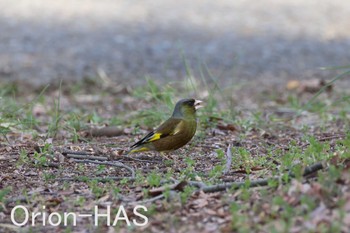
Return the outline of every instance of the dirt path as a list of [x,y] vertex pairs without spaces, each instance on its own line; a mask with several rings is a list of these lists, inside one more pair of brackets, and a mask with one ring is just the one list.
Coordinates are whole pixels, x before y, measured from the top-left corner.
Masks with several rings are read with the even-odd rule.
[[0,0],[0,79],[5,80],[26,80],[34,84],[41,84],[61,78],[65,80],[78,80],[85,76],[95,75],[98,69],[104,70],[111,78],[136,84],[142,81],[145,75],[150,75],[159,80],[168,80],[184,76],[185,72],[181,51],[183,52],[193,68],[197,69],[199,61],[205,62],[212,73],[223,80],[235,79],[239,80],[268,78],[275,82],[289,78],[302,78],[321,75],[327,77],[328,73],[316,69],[321,66],[350,64],[349,41],[350,15],[350,2],[343,0],[317,0],[313,1],[289,0],[284,1],[268,0],[255,2],[219,0],[214,2],[201,0],[189,1],[182,0],[176,1],[144,0],[140,1],[84,0],[71,1],[63,0],[55,2],[40,0],[25,0],[19,1]]

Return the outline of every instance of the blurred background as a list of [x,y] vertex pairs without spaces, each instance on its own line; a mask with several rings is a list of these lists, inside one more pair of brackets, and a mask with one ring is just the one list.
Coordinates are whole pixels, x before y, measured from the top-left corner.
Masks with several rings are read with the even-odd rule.
[[104,75],[123,84],[136,85],[144,83],[147,76],[161,82],[183,79],[186,74],[186,65],[192,69],[194,76],[199,76],[203,70],[220,82],[253,81],[279,83],[291,79],[323,78],[330,79],[333,71],[323,71],[318,67],[350,64],[350,0],[263,0],[259,1],[239,0],[191,0],[166,1],[162,0],[64,0],[56,1],[34,0],[0,0],[0,77],[2,81],[15,81],[28,83],[35,86],[41,86],[61,79],[65,82],[80,80],[88,76]]

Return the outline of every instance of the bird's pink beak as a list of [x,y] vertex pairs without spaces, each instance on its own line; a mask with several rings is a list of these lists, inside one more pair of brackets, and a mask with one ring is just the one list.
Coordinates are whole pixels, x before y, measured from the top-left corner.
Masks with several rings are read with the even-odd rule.
[[205,107],[202,105],[203,101],[197,100],[195,100],[194,106],[196,110],[202,107]]

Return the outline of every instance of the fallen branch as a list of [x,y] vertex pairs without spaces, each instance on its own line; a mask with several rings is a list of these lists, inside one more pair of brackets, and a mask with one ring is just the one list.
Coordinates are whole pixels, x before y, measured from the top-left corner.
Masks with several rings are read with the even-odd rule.
[[5,201],[5,205],[8,205],[9,203],[16,202],[23,202],[27,203],[30,198],[31,197],[27,196],[19,195],[21,196],[6,199]]
[[158,200],[163,199],[165,197],[164,194],[160,194],[160,195],[153,197],[152,198],[139,201],[128,203],[126,203],[132,206],[139,205],[140,205],[148,203],[157,201]]
[[169,191],[168,195],[166,195],[163,193],[162,193],[157,196],[151,198],[138,201],[132,202],[128,202],[125,204],[131,205],[129,206],[142,205],[148,203],[154,202],[158,200],[165,198],[169,201],[176,199],[176,198],[179,199],[179,196],[177,192],[173,190],[169,190]]
[[62,181],[80,181],[95,180],[99,182],[107,182],[112,180],[117,181],[123,180],[134,181],[135,179],[135,177],[122,177],[116,176],[98,177],[82,176],[79,176],[75,177],[69,177],[59,178],[55,180]]
[[109,159],[106,157],[98,156],[90,155],[74,154],[66,154],[65,156],[69,158],[80,159],[94,160],[105,161]]
[[67,154],[74,155],[84,155],[88,156],[92,155],[96,155],[96,153],[92,152],[80,151],[76,151],[65,149],[61,150],[63,151],[59,151],[64,155],[69,155]]
[[[206,193],[214,192],[223,191],[234,188],[235,189],[245,186],[248,188],[250,188],[262,186],[266,186],[271,181],[276,181],[280,182],[282,178],[281,176],[275,176],[277,177],[272,177],[267,179],[263,179],[251,181],[248,184],[246,181],[240,182],[232,182],[214,185],[207,186],[207,185],[201,182],[188,182],[188,184],[199,188],[196,192],[202,191]],[[319,163],[314,164],[305,168],[303,174],[304,177],[324,168],[323,164],[319,162]],[[289,172],[288,176],[292,178],[296,175],[290,172]]]
[[192,186],[196,187],[202,190],[203,189],[207,187],[208,187],[205,183],[197,181],[188,181],[188,183],[191,187]]
[[247,186],[248,185],[250,189],[251,188],[261,186],[266,186],[270,180],[274,180],[277,178],[271,178],[269,179],[264,179],[252,181],[248,184],[246,182],[232,182],[214,185],[206,186],[205,186],[199,190],[203,191],[205,193],[215,192],[222,191],[233,188],[238,189],[243,186]]
[[[325,167],[321,162],[317,162],[319,163],[316,163],[312,165],[305,167],[304,170],[303,175],[304,177],[309,175],[315,172],[324,168]],[[288,176],[292,178],[295,177],[295,176],[296,175],[291,172],[289,172]]]
[[344,134],[340,134],[338,135],[334,135],[326,137],[319,138],[318,141],[329,141],[335,139],[341,139],[346,137],[346,135]]
[[91,163],[95,164],[104,165],[123,168],[127,170],[131,173],[131,176],[127,177],[121,177],[117,176],[111,177],[89,177],[85,176],[81,177],[69,177],[59,178],[56,180],[63,181],[84,181],[93,179],[98,181],[101,182],[106,182],[112,180],[121,180],[126,179],[131,180],[135,180],[135,172],[133,168],[122,163],[118,161],[106,161],[109,157],[97,156],[96,157],[96,153],[92,152],[78,151],[74,151],[65,149],[60,152],[64,155],[69,158],[72,158],[74,162],[79,163]]
[[84,159],[85,160],[74,159],[73,161],[77,163],[91,163],[95,164],[106,165],[116,167],[121,167],[126,169],[131,172],[131,177],[133,178],[135,177],[135,173],[134,169],[120,162],[116,161],[112,162],[104,161],[99,161]]
[[[330,141],[334,139],[342,139],[346,137],[346,135],[344,134],[337,134],[339,135],[335,135],[319,138],[317,139],[319,142]],[[307,142],[303,144],[302,143],[301,147],[304,148],[310,145],[310,142]]]

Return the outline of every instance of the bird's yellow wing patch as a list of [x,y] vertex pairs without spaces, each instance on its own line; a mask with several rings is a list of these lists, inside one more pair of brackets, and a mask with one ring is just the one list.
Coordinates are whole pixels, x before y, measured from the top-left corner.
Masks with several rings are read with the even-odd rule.
[[154,133],[156,134],[152,135],[153,136],[148,139],[147,138],[147,142],[150,142],[155,141],[159,139],[160,139],[162,134],[160,133]]

